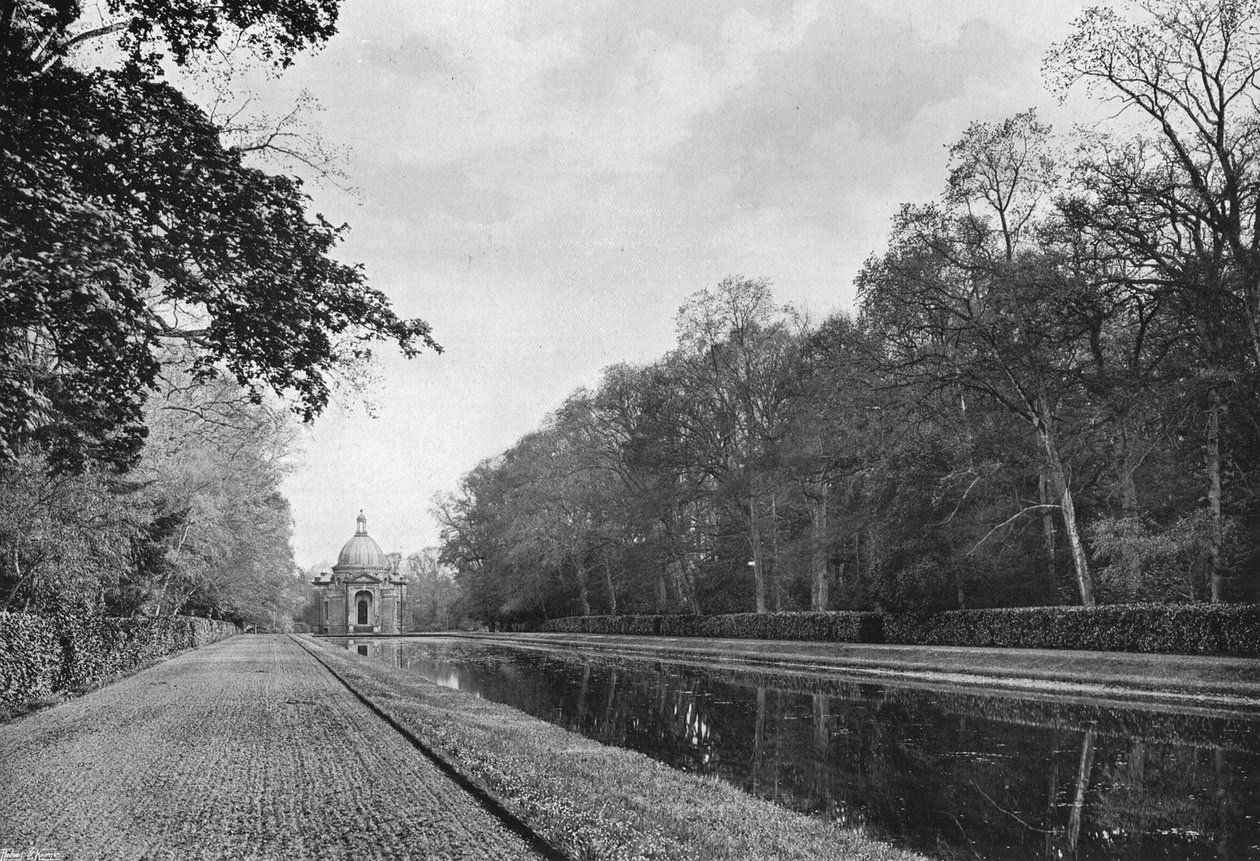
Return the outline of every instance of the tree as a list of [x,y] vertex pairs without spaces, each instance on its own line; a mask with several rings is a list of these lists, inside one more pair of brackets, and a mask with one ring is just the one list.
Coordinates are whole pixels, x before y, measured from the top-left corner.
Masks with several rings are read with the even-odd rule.
[[1048,152],[1048,129],[1028,111],[1000,124],[974,123],[951,149],[951,177],[941,205],[902,208],[888,254],[869,262],[858,281],[864,316],[887,336],[887,370],[954,393],[964,411],[966,392],[988,398],[1026,421],[1035,434],[1056,500],[1027,506],[1019,514],[1051,509],[1058,511],[1067,537],[1080,598],[1085,607],[1094,604],[1093,584],[1072,486],[1072,471],[1064,456],[1067,416],[1080,396],[1081,330],[1070,317],[1080,288],[1070,261],[1033,239],[1056,177]]
[[264,58],[280,66],[288,66],[298,51],[318,46],[334,35],[341,0],[229,0],[208,4],[172,4],[156,0],[110,0],[103,21],[85,21],[83,5],[79,0],[50,0],[46,2],[3,0],[0,4],[0,78],[34,77],[45,73],[63,61],[82,43],[120,33],[120,43],[132,63],[155,66],[163,44],[181,66],[194,56],[214,50],[224,38],[243,43]]
[[29,4],[0,2],[0,165],[0,463],[28,450],[46,451],[54,468],[74,471],[96,461],[123,469],[134,461],[143,440],[142,406],[157,377],[157,354],[176,345],[186,350],[199,381],[226,374],[246,387],[255,400],[267,389],[291,397],[295,411],[308,421],[326,405],[337,373],[368,356],[373,341],[394,341],[407,356],[436,346],[424,321],[398,319],[384,295],[368,286],[362,268],[335,261],[330,254],[345,231],[318,215],[308,220],[300,181],[247,167],[239,150],[224,147],[206,114],[160,78],[152,41],[162,36],[178,63],[211,46],[230,27],[282,65],[304,46],[320,43],[332,33],[337,3],[330,1],[284,4],[232,2],[189,7],[143,2],[114,4],[120,18],[108,27],[122,32],[129,59],[119,69],[74,70],[63,58],[88,32],[71,33],[79,4]]
[[1085,193],[1079,212],[1082,221],[1124,254],[1134,266],[1133,283],[1161,298],[1190,320],[1201,367],[1199,384],[1204,404],[1204,456],[1207,506],[1213,526],[1209,558],[1212,600],[1221,600],[1222,548],[1226,526],[1223,482],[1230,442],[1225,424],[1235,392],[1253,389],[1260,364],[1260,125],[1256,117],[1260,70],[1260,6],[1250,0],[1155,0],[1129,5],[1128,16],[1112,8],[1091,8],[1078,18],[1069,37],[1054,48],[1046,60],[1050,80],[1063,92],[1078,85],[1120,106],[1139,134],[1119,140],[1103,135],[1090,138],[1078,170]]
[[408,580],[407,596],[410,618],[410,627],[414,630],[449,630],[454,628],[460,614],[458,588],[450,570],[439,563],[437,548],[426,548],[421,551],[407,555],[403,563],[402,571]]
[[0,610],[54,613],[61,610],[79,612],[86,608],[101,606],[106,595],[122,590],[131,568],[133,542],[138,541],[146,525],[145,511],[132,494],[119,495],[110,478],[95,472],[79,475],[49,475],[41,460],[24,455],[8,466],[0,498]]
[[176,366],[167,370],[163,391],[146,405],[146,425],[152,433],[140,460],[127,477],[136,486],[135,501],[146,508],[148,527],[134,548],[134,567],[127,594],[111,602],[111,611],[122,613],[215,615],[247,623],[272,625],[278,618],[290,615],[290,583],[296,570],[289,541],[292,527],[288,503],[279,491],[285,473],[284,460],[294,437],[287,412],[273,405],[249,403],[236,383],[226,380],[196,384]]
[[[765,542],[766,531],[776,535],[779,523],[774,513],[773,449],[784,428],[785,410],[790,394],[791,373],[800,341],[790,327],[794,312],[774,305],[768,281],[728,277],[713,289],[696,292],[678,312],[679,357],[687,369],[688,401],[709,414],[692,425],[705,437],[710,476],[736,504],[747,526],[748,544],[754,581],[754,608],[757,613],[767,612],[768,568]],[[775,587],[772,598],[777,609],[779,596]],[[772,511],[766,523],[767,497]]]

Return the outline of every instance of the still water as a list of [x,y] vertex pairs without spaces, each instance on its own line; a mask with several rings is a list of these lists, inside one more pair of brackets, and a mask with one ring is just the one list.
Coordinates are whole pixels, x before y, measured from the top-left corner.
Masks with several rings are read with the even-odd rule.
[[543,651],[469,640],[427,639],[346,641],[347,648],[419,674],[434,682],[507,704],[608,744],[635,749],[683,770],[714,776],[797,811],[863,827],[876,836],[935,857],[955,859],[1235,859],[1260,857],[1260,715],[1187,714],[958,693],[794,675],[679,665],[563,650]]

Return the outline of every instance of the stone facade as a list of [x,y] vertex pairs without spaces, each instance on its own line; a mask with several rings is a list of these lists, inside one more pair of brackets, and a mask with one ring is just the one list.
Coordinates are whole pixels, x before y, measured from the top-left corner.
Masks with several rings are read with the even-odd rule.
[[329,635],[379,634],[399,634],[404,629],[403,610],[405,603],[407,581],[398,574],[377,543],[367,534],[366,517],[360,511],[355,534],[343,547],[330,575],[320,575],[313,581],[319,602],[320,622],[318,633]]

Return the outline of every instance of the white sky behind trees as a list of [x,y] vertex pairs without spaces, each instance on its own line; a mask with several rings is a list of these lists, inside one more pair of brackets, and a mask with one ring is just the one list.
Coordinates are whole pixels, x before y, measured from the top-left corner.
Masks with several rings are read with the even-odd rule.
[[344,167],[358,198],[327,187],[311,189],[318,211],[353,228],[339,255],[363,263],[374,286],[390,295],[401,315],[425,318],[447,352],[407,361],[382,349],[372,393],[375,419],[353,403],[332,407],[308,432],[286,489],[294,510],[296,557],[303,566],[334,560],[362,507],[371,533],[386,550],[412,551],[436,542],[438,528],[430,513],[434,494],[454,490],[461,475],[535,427],[578,385],[594,386],[607,364],[652,361],[672,346],[676,308],[691,294],[731,274],[771,278],[777,300],[807,311],[816,320],[853,305],[853,279],[865,257],[881,249],[899,203],[932,199],[944,185],[948,147],[973,120],[995,121],[1033,106],[1062,132],[1080,118],[1045,89],[1039,76],[1042,57],[1087,3],[986,0],[900,0],[896,2],[508,2],[461,0],[346,0],[339,33],[320,54],[302,56],[280,79],[267,82],[259,107],[277,114],[306,89],[324,106],[317,118],[325,143],[350,152]]

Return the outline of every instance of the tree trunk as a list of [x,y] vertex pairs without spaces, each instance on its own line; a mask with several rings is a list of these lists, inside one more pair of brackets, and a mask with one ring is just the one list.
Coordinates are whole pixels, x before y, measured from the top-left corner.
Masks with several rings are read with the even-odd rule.
[[668,566],[674,571],[672,578],[675,590],[679,600],[679,604],[697,615],[701,612],[689,568],[689,561],[685,553]]
[[812,578],[811,601],[811,610],[818,612],[826,611],[829,599],[828,590],[827,542],[826,538],[828,523],[828,501],[825,494],[820,494],[816,497],[809,496],[812,534],[811,551],[811,572]]
[[1079,531],[1070,484],[1048,424],[1048,417],[1044,417],[1038,430],[1048,459],[1049,476],[1059,499],[1060,510],[1074,566],[1078,587],[1083,606],[1090,607],[1095,605],[1092,580],[1090,576],[1084,543]]
[[1134,462],[1133,445],[1127,417],[1121,416],[1119,432],[1116,442],[1117,451],[1116,462],[1117,476],[1121,497],[1123,516],[1128,517],[1136,517],[1138,510],[1137,491],[1133,475],[1137,467]]
[[771,608],[778,613],[782,608],[782,583],[780,567],[779,540],[779,527],[777,513],[777,495],[772,491],[770,520],[771,528],[771,559],[770,582]]
[[605,583],[608,599],[609,614],[614,616],[618,614],[617,603],[617,597],[611,570],[607,544],[602,548],[601,559],[605,577]]
[[[1057,565],[1057,531],[1054,523],[1053,512],[1051,508],[1047,507],[1042,509],[1042,520],[1043,536],[1049,564],[1049,575],[1048,580],[1053,587]],[[1052,496],[1049,485],[1049,481],[1045,467],[1039,469],[1038,489],[1039,493],[1039,503],[1044,506],[1050,506]]]
[[1208,484],[1208,503],[1211,520],[1211,529],[1208,552],[1210,591],[1210,599],[1213,604],[1221,601],[1221,583],[1220,560],[1223,531],[1221,495],[1220,419],[1222,408],[1222,400],[1219,386],[1213,385],[1208,391],[1207,428],[1206,433],[1206,468]]
[[833,806],[831,793],[830,748],[831,715],[829,698],[823,694],[812,694],[813,724],[814,759],[816,771],[817,792],[818,804],[824,816],[831,815]]
[[591,607],[589,599],[589,592],[587,582],[587,571],[584,558],[580,553],[574,556],[577,585],[578,590],[581,615],[586,616],[591,616]]
[[752,554],[752,565],[754,577],[755,603],[755,613],[762,614],[767,611],[765,574],[762,553],[762,546],[755,494],[750,494],[748,502],[749,514],[750,543]]
[[1094,756],[1095,730],[1091,729],[1084,733],[1073,802],[1068,825],[1068,838],[1069,848],[1075,853],[1078,845],[1080,832],[1083,821],[1084,808]]
[[576,713],[576,719],[578,727],[585,727],[587,723],[585,718],[587,709],[586,701],[587,697],[590,678],[590,665],[584,663],[580,682],[578,698],[575,709]]
[[1043,856],[1048,859],[1056,857],[1056,843],[1061,839],[1064,829],[1058,823],[1058,795],[1059,773],[1058,759],[1053,752],[1058,749],[1059,741],[1057,730],[1054,734],[1054,742],[1051,747],[1050,766],[1048,777],[1048,795],[1045,815],[1044,842]]
[[764,758],[766,713],[766,688],[763,684],[756,687],[756,706],[754,727],[751,791],[756,796],[759,786],[762,762]]

